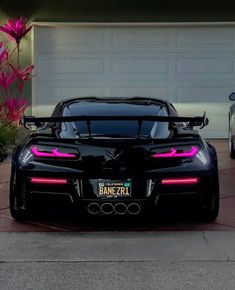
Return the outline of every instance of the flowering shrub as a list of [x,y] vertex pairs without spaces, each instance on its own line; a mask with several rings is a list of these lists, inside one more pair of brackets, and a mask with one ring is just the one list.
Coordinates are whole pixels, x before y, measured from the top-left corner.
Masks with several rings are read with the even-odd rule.
[[12,98],[7,98],[0,106],[0,114],[5,117],[7,121],[13,123],[18,122],[29,105],[27,105],[27,102],[25,98],[22,98],[20,99],[16,97],[10,97]]
[[27,22],[23,17],[19,17],[19,18],[15,20],[13,19],[9,19],[7,23],[3,26],[0,26],[0,30],[6,33],[9,39],[19,44],[22,38],[31,30],[32,26],[32,25],[28,27],[26,26]]
[[0,42],[0,50],[2,50],[0,53],[0,68],[4,60],[8,59],[8,54],[7,49],[4,48],[3,42]]
[[[32,26],[27,27],[27,22],[22,16],[17,19],[9,19],[6,25],[0,26],[0,30],[7,36],[9,40],[14,42],[17,46],[11,51],[1,40],[0,45],[0,90],[2,98],[2,102],[0,104],[0,122],[10,122],[18,125],[19,121],[23,115],[28,106],[26,98],[23,95],[25,82],[31,79],[34,66],[33,65],[23,68],[20,67],[19,57],[20,55],[20,43],[23,37],[31,30]],[[15,54],[17,54],[17,64],[14,64],[12,59]]]
[[21,94],[23,91],[25,81],[30,80],[31,78],[31,74],[34,67],[35,66],[31,65],[23,69],[18,68],[14,68],[14,72],[16,73],[16,76],[18,80],[18,88]]
[[[8,41],[0,41],[0,149],[4,146],[9,146],[15,139],[18,127],[19,127],[19,122],[29,105],[26,99],[23,95],[24,91],[25,82],[31,79],[34,66],[32,65],[25,67],[20,67],[20,44],[23,37],[31,30],[32,26],[27,26],[27,22],[22,16],[17,19],[9,19],[7,23],[0,27],[0,32],[8,38],[15,46],[11,51],[7,45]],[[16,63],[15,65],[14,60],[16,55]]]

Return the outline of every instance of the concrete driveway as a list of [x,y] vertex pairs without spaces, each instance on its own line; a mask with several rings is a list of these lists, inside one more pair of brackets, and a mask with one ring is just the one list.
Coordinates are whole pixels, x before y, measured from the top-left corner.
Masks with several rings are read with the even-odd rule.
[[157,289],[182,290],[186,289],[195,290],[203,289],[234,290],[235,280],[235,252],[234,248],[235,236],[235,231],[183,232],[99,232],[39,233],[0,233],[0,280],[1,290],[18,290],[26,289],[45,290],[55,289],[62,290],[66,289],[73,290],[136,290]]
[[[195,221],[182,220],[160,221],[157,225],[151,226],[144,224],[134,224],[130,227],[126,227],[125,230],[152,231],[171,231],[169,230],[177,231],[181,230],[186,231],[212,231],[219,230],[228,231],[235,230],[235,160],[231,160],[228,154],[227,145],[227,141],[222,140],[212,141],[210,142],[217,148],[219,163],[220,181],[221,203],[220,214],[216,221],[212,223],[195,223]],[[27,232],[48,231],[91,231],[99,229],[102,230],[113,229],[106,226],[105,228],[97,228],[97,226],[82,226],[76,222],[62,221],[35,221],[24,223],[20,223],[13,220],[10,215],[9,210],[8,196],[9,176],[10,171],[9,166],[9,160],[7,160],[0,164],[0,232],[23,231]],[[122,231],[122,227],[117,229]]]
[[215,144],[219,154],[220,179],[221,191],[221,207],[220,214],[216,222],[209,224],[201,224],[186,220],[161,221],[158,225],[151,226],[144,224],[115,230],[111,228],[98,228],[94,226],[85,227],[68,221],[45,221],[21,223],[16,222],[10,217],[8,203],[9,161],[4,162],[0,167],[0,263],[0,290],[17,289],[43,290],[48,289],[114,290],[159,289],[189,289],[193,290],[204,289],[233,290],[235,283],[235,225],[235,161],[229,159],[226,142],[216,140]]

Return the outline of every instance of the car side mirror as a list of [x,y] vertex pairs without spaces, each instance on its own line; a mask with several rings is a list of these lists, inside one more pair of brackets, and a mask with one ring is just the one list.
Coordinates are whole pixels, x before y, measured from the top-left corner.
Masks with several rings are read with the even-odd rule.
[[235,101],[235,92],[232,92],[229,96],[229,98],[231,101]]

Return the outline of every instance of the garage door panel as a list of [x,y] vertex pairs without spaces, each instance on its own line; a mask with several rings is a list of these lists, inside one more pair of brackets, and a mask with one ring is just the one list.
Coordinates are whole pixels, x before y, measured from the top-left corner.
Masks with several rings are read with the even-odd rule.
[[225,86],[220,87],[216,86],[194,86],[196,87],[190,86],[192,87],[178,87],[176,91],[176,101],[179,102],[184,102],[187,100],[188,103],[192,102],[193,103],[203,103],[206,99],[208,103],[223,102],[227,102],[228,100],[228,95],[233,91],[235,91],[235,85],[234,87],[230,86],[229,87]]
[[48,62],[48,64],[50,68],[50,72],[54,74],[66,74],[69,78],[69,74],[103,74],[104,72],[105,63],[104,60],[94,59],[79,59],[74,58],[70,59],[55,59]]
[[50,88],[50,89],[52,100],[55,100],[60,101],[58,100],[64,99],[87,96],[97,96],[104,97],[105,95],[105,88],[103,87],[90,87],[78,86],[76,87],[66,87],[54,88]]
[[67,51],[67,49],[72,47],[76,52],[78,47],[84,48],[93,46],[99,46],[103,48],[105,47],[105,31],[102,29],[78,29],[70,28],[72,29],[59,28],[61,29],[53,28],[49,28],[45,29],[39,29],[37,36],[38,39],[46,39],[46,46],[44,41],[38,41],[38,52],[52,52],[54,53],[58,51]]
[[132,59],[122,60],[124,59],[117,60],[113,60],[112,63],[112,72],[115,74],[168,74],[169,70],[169,63],[168,59],[155,58],[143,59],[135,58],[137,59]]
[[128,96],[126,97],[139,96],[147,96],[155,98],[162,98],[167,99],[169,94],[169,88],[167,87],[162,87],[158,86],[152,87],[146,86],[148,87],[129,87],[125,86],[127,87],[113,87],[112,90],[112,96],[118,96],[123,97]]
[[230,105],[227,101],[229,93],[235,89],[235,74],[234,70],[235,52],[235,27],[186,27],[140,27],[115,27],[111,25],[100,27],[58,27],[52,28],[35,26],[35,65],[37,69],[37,74],[33,81],[33,112],[42,115],[48,114],[53,104],[64,98],[80,96],[101,96],[105,97],[116,96],[147,96],[172,100],[183,115],[201,115],[205,109],[210,119],[210,125],[202,131],[204,136],[213,137],[227,137],[227,112]]
[[231,58],[212,58],[198,57],[196,58],[182,58],[177,60],[177,73],[180,74],[215,74],[219,73],[224,74],[232,74],[233,72],[233,59]]
[[78,97],[95,96],[104,97],[105,95],[105,88],[103,87],[85,87],[80,86],[76,87],[68,87],[54,88],[52,87],[47,90],[50,95],[49,99],[48,96],[43,91],[39,93],[40,100],[37,105],[39,106],[37,107],[43,108],[43,110],[39,111],[41,116],[47,116],[51,112],[51,108],[58,102],[64,99],[74,98]]
[[112,32],[112,43],[114,47],[118,47],[121,46],[122,48],[126,46],[129,50],[130,47],[137,46],[143,47],[154,46],[154,47],[159,46],[168,46],[169,40],[169,29],[163,29],[156,31],[156,29],[154,28],[143,29],[139,28],[127,28],[125,29],[117,29]]
[[186,28],[181,28],[176,30],[176,43],[178,47],[184,48],[192,46],[198,48],[202,47],[206,47],[214,49],[227,48],[234,48],[234,29],[228,27],[224,29],[225,28],[207,28],[205,27],[201,28],[197,28],[193,27],[189,28],[185,27]]

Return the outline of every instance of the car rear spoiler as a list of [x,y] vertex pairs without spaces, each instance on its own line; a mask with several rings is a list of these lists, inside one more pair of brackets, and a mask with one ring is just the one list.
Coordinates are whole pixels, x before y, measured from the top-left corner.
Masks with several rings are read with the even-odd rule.
[[91,116],[84,115],[78,116],[49,117],[43,117],[25,116],[21,119],[21,123],[26,129],[30,129],[30,126],[42,127],[47,123],[76,122],[74,121],[86,121],[88,128],[90,134],[90,121],[122,121],[126,120],[137,121],[139,122],[139,133],[141,128],[143,120],[144,121],[170,122],[187,122],[189,127],[200,126],[200,130],[201,129],[208,125],[209,121],[207,117],[205,111],[202,117],[192,117],[170,116],[149,116],[145,115],[141,116]]

